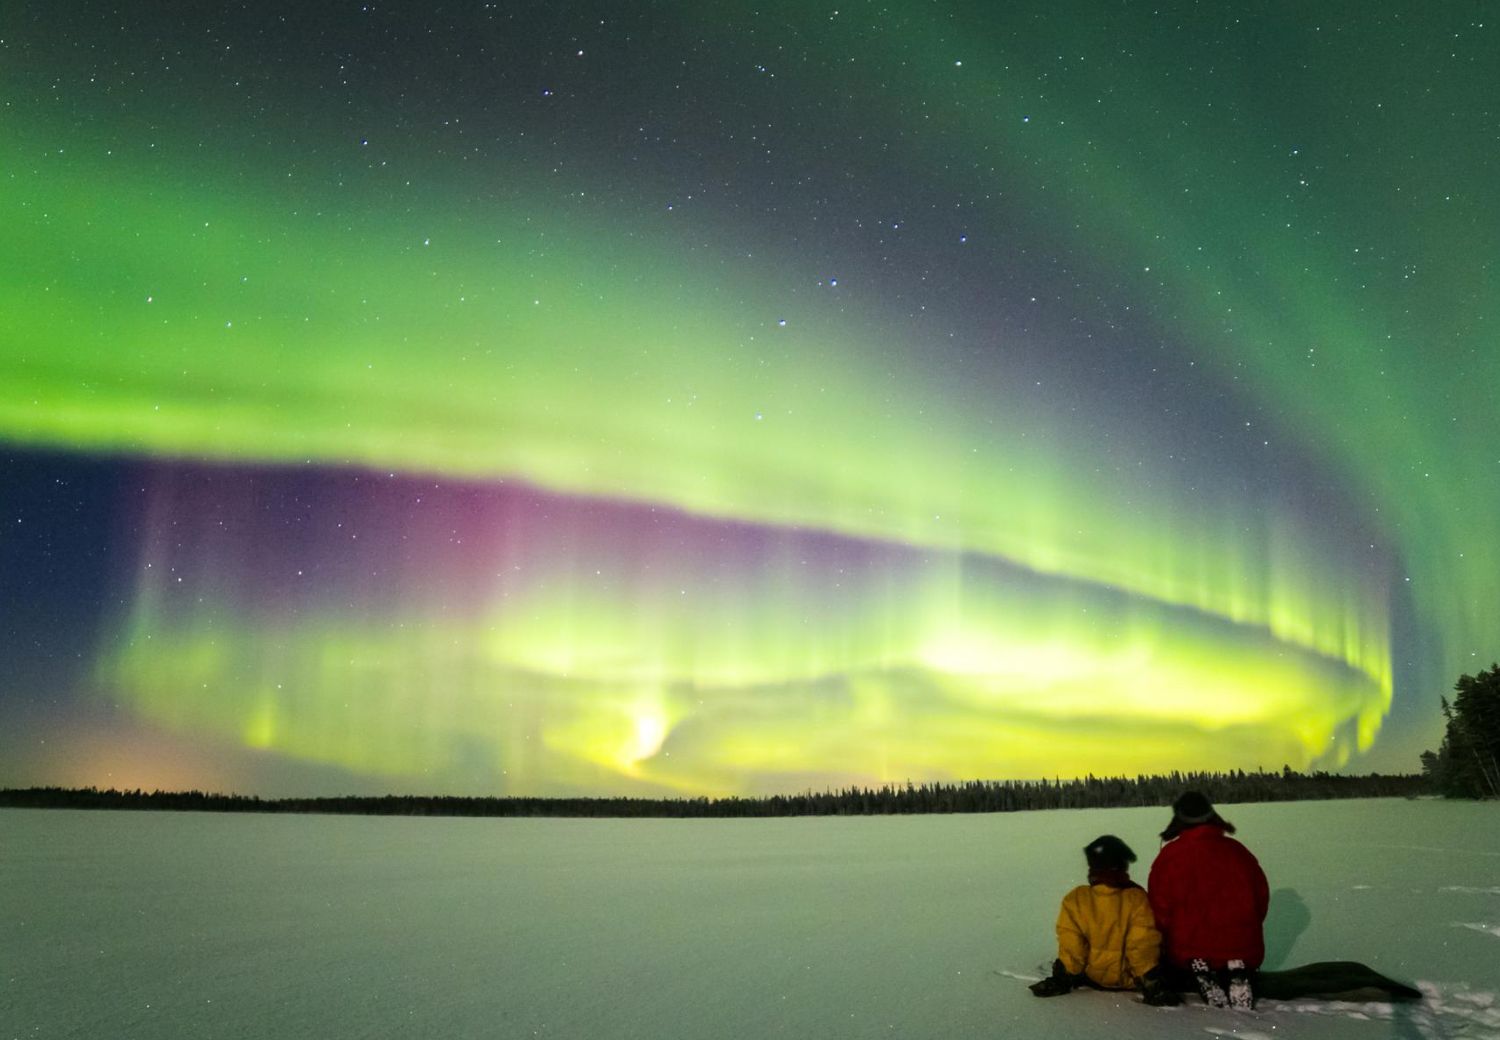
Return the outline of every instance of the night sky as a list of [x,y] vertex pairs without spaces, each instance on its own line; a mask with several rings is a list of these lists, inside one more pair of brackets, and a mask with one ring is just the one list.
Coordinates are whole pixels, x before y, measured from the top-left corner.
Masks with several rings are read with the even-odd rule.
[[9,0],[0,19],[0,783],[191,787],[252,793],[734,794],[891,782],[1264,766],[1412,772],[1440,733],[1439,694],[1500,654],[1500,35],[1485,4],[892,3],[888,4],[72,3]]

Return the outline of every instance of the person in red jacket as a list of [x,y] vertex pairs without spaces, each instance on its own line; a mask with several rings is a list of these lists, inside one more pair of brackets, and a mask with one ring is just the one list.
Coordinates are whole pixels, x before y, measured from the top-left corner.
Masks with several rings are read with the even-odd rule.
[[1163,960],[1178,972],[1190,972],[1195,986],[1209,1005],[1253,1008],[1255,973],[1264,958],[1263,924],[1269,904],[1269,884],[1256,858],[1243,844],[1228,836],[1236,831],[1200,792],[1188,791],[1173,804],[1173,818],[1161,835],[1164,842],[1151,868],[1147,891],[1156,923],[1163,936]]

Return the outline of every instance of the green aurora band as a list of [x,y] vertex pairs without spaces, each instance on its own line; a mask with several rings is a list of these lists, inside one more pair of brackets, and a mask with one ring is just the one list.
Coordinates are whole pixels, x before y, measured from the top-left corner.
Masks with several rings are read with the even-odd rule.
[[[191,154],[186,131],[163,162],[100,132],[1,115],[0,437],[15,444],[165,460],[326,467],[540,489],[577,509],[663,509],[682,523],[810,533],[919,555],[922,562],[811,610],[798,566],[768,558],[756,596],[715,595],[687,568],[694,609],[624,581],[593,595],[571,574],[589,552],[604,570],[654,546],[546,543],[555,581],[519,592],[527,610],[373,616],[330,605],[283,622],[251,616],[226,565],[202,569],[194,611],[163,608],[162,574],[140,572],[98,669],[111,693],[164,728],[391,778],[512,790],[732,792],[841,781],[1235,765],[1340,765],[1373,743],[1395,687],[1394,597],[1410,596],[1419,633],[1438,647],[1410,676],[1437,689],[1500,625],[1496,386],[1495,283],[1471,257],[1498,255],[1490,148],[1466,167],[1435,142],[1452,139],[1456,109],[1403,92],[1385,70],[1409,66],[1397,32],[1366,28],[1333,68],[1283,91],[1264,91],[1248,59],[1185,67],[1180,25],[1101,21],[1042,51],[958,8],[871,22],[804,17],[790,6],[781,15],[724,10],[674,29],[750,61],[757,48],[736,26],[774,24],[812,52],[847,53],[877,70],[856,94],[818,62],[777,69],[787,97],[828,99],[800,117],[801,136],[831,134],[857,106],[876,108],[865,160],[968,199],[970,227],[1005,226],[1017,195],[1041,210],[1034,219],[1073,237],[1080,278],[1174,326],[1178,365],[1201,365],[1267,433],[1268,454],[1296,448],[1361,514],[1358,544],[1295,494],[1270,504],[1236,472],[1173,461],[1182,446],[1158,421],[1122,428],[1117,410],[1070,407],[1002,353],[977,363],[867,284],[816,293],[776,233],[673,224],[604,202],[576,202],[527,161],[491,162],[486,176],[506,186],[484,197],[473,175],[434,164],[416,201],[397,174],[336,192],[337,169],[300,156],[292,182]],[[1403,107],[1419,138],[1373,165],[1360,141]],[[1483,84],[1483,65],[1448,68],[1447,101]],[[1334,121],[1348,94],[1372,98],[1368,125]],[[1184,70],[1235,82],[1212,96],[1181,89]],[[195,522],[164,492],[162,521]],[[1250,57],[1268,42],[1229,41]],[[595,196],[588,173],[567,184]]]

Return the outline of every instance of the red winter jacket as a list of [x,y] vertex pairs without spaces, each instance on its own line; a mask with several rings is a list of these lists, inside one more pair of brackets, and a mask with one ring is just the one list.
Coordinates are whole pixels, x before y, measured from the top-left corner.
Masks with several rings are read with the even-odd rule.
[[1249,968],[1257,968],[1265,957],[1262,925],[1269,903],[1268,882],[1255,857],[1241,843],[1227,836],[1220,825],[1208,823],[1189,828],[1161,848],[1150,870],[1148,885],[1149,897],[1156,923],[1163,936],[1163,959],[1182,967],[1199,957],[1217,967],[1232,959],[1244,960]]

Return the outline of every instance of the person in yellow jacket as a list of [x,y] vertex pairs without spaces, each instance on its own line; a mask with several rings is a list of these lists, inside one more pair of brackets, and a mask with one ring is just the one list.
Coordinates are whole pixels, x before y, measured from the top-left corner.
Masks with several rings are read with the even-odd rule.
[[1137,857],[1124,841],[1112,835],[1103,835],[1083,849],[1088,863],[1088,884],[1073,889],[1064,897],[1057,920],[1058,954],[1051,976],[1030,986],[1036,996],[1058,996],[1080,985],[1113,990],[1141,990],[1148,1004],[1176,1004],[1176,993],[1163,984],[1158,971],[1161,937],[1156,927],[1146,891],[1129,878],[1129,866]]

